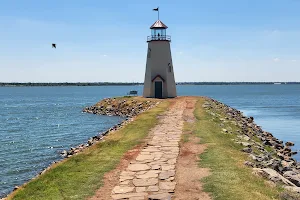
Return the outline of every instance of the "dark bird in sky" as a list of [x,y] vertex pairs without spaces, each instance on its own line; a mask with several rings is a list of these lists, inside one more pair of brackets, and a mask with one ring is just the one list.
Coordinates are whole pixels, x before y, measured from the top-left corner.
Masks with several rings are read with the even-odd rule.
[[56,48],[56,44],[53,43],[52,46],[52,48]]

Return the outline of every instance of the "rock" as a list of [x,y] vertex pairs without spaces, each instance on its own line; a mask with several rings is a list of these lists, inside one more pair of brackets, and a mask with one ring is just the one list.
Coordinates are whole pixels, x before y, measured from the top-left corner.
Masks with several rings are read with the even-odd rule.
[[280,159],[284,160],[284,155],[281,153],[277,153],[277,155]]
[[296,163],[292,161],[288,161],[282,160],[281,163],[282,167],[289,167],[289,168],[293,166],[293,165]]
[[283,191],[285,192],[281,192],[279,196],[279,199],[284,200],[298,200],[300,199],[300,195],[296,193],[289,191]]
[[158,177],[158,173],[160,173],[156,170],[151,170],[141,175],[136,175],[136,178],[143,179],[153,178],[157,178]]
[[147,189],[148,192],[155,192],[159,191],[159,187],[157,186],[149,186]]
[[242,145],[246,147],[251,147],[251,144],[246,142],[241,142],[241,146]]
[[112,199],[115,200],[127,199],[140,197],[141,198],[145,198],[147,195],[147,193],[140,192],[142,193],[134,193],[118,194],[112,195]]
[[175,165],[163,165],[162,168],[163,171],[166,171],[175,169]]
[[115,188],[114,186],[113,193],[116,194],[121,194],[128,193],[133,191],[135,187],[131,187],[121,186],[116,186]]
[[254,119],[251,115],[248,119],[248,122],[251,123],[255,120]]
[[20,187],[19,186],[15,186],[13,190],[14,191],[19,189]]
[[93,139],[89,139],[87,143],[88,143],[89,146],[93,145]]
[[291,155],[295,155],[299,152],[294,151],[293,152],[292,150]]
[[140,187],[149,186],[156,185],[158,183],[158,179],[156,178],[151,178],[147,179],[133,179],[133,183],[136,187]]
[[128,180],[126,180],[121,182],[120,181],[120,185],[129,185],[130,183],[130,181]]
[[127,181],[125,180],[130,180],[134,179],[134,176],[121,176],[120,178],[120,182]]
[[281,144],[276,143],[274,146],[275,148],[279,150],[284,148],[285,147]]
[[246,141],[249,141],[250,139],[250,137],[246,136],[245,135],[242,139]]
[[254,167],[255,165],[255,164],[249,161],[245,161],[244,164],[245,165],[250,167]]
[[252,154],[249,154],[249,157],[253,160],[257,160],[256,156]]
[[146,155],[140,154],[142,155],[137,156],[136,160],[139,161],[149,160],[153,160],[154,158],[154,156],[152,155]]
[[243,147],[242,151],[247,153],[251,153],[252,151],[252,149],[248,147],[244,148]]
[[167,163],[171,165],[175,164],[177,160],[175,159],[177,158],[174,158],[167,161]]
[[151,168],[153,170],[157,170],[161,169],[161,166],[159,165],[152,165]]
[[176,183],[174,182],[160,182],[159,184],[159,188],[162,190],[167,190],[169,192],[174,192]]
[[66,157],[68,154],[69,153],[65,150],[63,150],[60,154],[64,157]]
[[226,133],[228,132],[226,128],[225,130],[223,127],[222,131]]
[[287,153],[291,152],[291,148],[288,146],[286,146],[283,150],[283,152]]
[[297,172],[291,171],[286,171],[283,175],[285,178],[289,180],[293,183],[298,187],[300,187],[300,174],[295,173]]
[[122,171],[120,175],[121,176],[134,176],[135,174],[135,172],[127,171]]
[[295,186],[295,184],[294,184],[279,174],[279,173],[272,169],[268,168],[261,169],[257,168],[253,168],[253,173],[257,175],[261,176],[265,178],[267,178],[272,181],[276,183],[279,182],[280,182],[286,185],[291,186]]
[[146,191],[146,187],[136,187],[136,191],[137,193],[141,192],[145,192]]
[[284,144],[287,146],[294,146],[294,143],[289,141]]
[[128,170],[135,172],[138,171],[143,171],[148,170],[151,168],[146,164],[131,164],[128,166]]
[[148,200],[171,200],[171,194],[167,193],[159,193],[157,194],[152,194],[148,196]]
[[300,194],[300,187],[284,186],[284,188],[288,190],[293,192],[298,193]]
[[162,171],[159,175],[159,179],[164,180],[169,178],[175,176],[175,170],[171,170],[167,171]]

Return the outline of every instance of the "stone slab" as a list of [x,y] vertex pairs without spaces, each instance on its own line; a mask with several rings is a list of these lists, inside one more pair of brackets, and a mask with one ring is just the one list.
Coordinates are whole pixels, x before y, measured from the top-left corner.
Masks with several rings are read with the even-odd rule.
[[114,200],[129,199],[135,197],[141,197],[145,198],[148,194],[149,193],[127,193],[125,194],[118,194],[112,195],[112,199]]
[[120,186],[116,186],[115,188],[114,186],[113,193],[116,194],[121,194],[133,192],[133,189],[134,191],[135,187],[130,187]]
[[160,190],[166,190],[170,192],[172,192],[176,189],[175,188],[176,183],[174,182],[160,182],[159,185]]
[[150,170],[149,169],[151,168],[146,164],[131,164],[128,166],[128,170],[135,172],[140,171]]
[[158,178],[150,178],[148,179],[133,179],[133,182],[134,186],[138,187],[142,187],[156,185],[158,182]]
[[171,200],[171,194],[167,193],[159,193],[157,194],[152,194],[148,196],[148,200]]

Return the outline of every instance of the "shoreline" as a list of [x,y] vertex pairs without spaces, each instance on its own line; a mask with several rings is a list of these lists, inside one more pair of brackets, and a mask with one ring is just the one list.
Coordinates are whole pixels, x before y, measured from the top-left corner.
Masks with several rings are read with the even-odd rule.
[[[148,104],[152,101],[145,101],[147,106],[142,107],[136,106],[131,109],[127,109],[120,113],[113,109],[113,110],[109,107],[113,101],[120,98],[118,97],[114,98],[106,98],[91,106],[85,108],[81,111],[87,113],[104,115],[109,116],[119,116],[125,118],[125,119],[106,130],[90,138],[87,142],[79,144],[75,147],[72,147],[68,150],[63,150],[60,154],[62,157],[62,159],[53,162],[47,167],[43,169],[32,178],[21,185],[14,187],[12,191],[5,196],[0,198],[0,200],[4,200],[17,190],[23,187],[31,181],[39,177],[44,174],[56,165],[63,162],[74,155],[75,155],[96,144],[104,140],[107,135],[120,129],[126,125],[132,122],[136,116],[142,113],[159,105],[160,101],[153,101],[156,103]],[[101,113],[102,109],[97,109],[99,104],[101,105],[102,101],[106,103],[105,112]],[[133,99],[136,97],[126,97],[129,99]],[[122,100],[122,103],[126,103],[126,101]],[[139,101],[133,100],[137,103]],[[121,97],[124,99],[125,97]],[[132,109],[134,109],[133,111],[132,113]]]
[[[242,112],[223,103],[208,97],[203,97],[212,103],[206,103],[202,106],[207,112],[217,118],[221,116],[216,116],[213,110],[224,112],[225,118],[220,118],[220,126],[224,134],[232,134],[231,130],[227,130],[225,127],[229,120],[236,120],[236,126],[240,127],[241,131],[238,132],[235,142],[243,147],[242,151],[249,155],[249,160],[245,161],[244,165],[253,168],[255,174],[265,177],[276,183],[279,182],[285,184],[287,189],[293,190],[297,186],[299,189],[295,191],[300,193],[300,180],[299,183],[297,177],[300,173],[300,163],[291,157],[298,152],[292,152],[290,147],[294,145],[291,141],[283,145],[283,141],[279,140],[270,133],[262,130],[254,121],[253,117],[246,117]],[[106,135],[120,129],[133,121],[136,116],[160,104],[161,100],[152,101],[148,99],[143,100],[144,104],[134,99],[143,99],[138,97],[129,97],[125,98],[110,98],[104,99],[92,106],[84,108],[82,112],[112,116],[120,116],[125,118],[122,122],[113,126],[107,130],[92,137],[86,142],[79,145],[68,150],[64,150],[61,154],[64,158],[55,162],[43,170],[30,180],[20,186],[16,186],[13,191],[2,199],[5,199],[18,189],[24,186],[29,182],[44,174],[55,165],[60,163],[90,147],[99,142],[104,140]],[[254,154],[254,149],[257,148],[261,153],[261,155]],[[133,104],[127,105],[128,101],[134,102]],[[261,140],[257,141],[252,138],[257,137]],[[274,170],[261,170],[266,168]]]
[[[293,155],[297,154],[297,152],[291,150],[291,146],[294,146],[294,143],[289,141],[284,144],[283,141],[276,138],[270,133],[265,131],[258,125],[254,121],[254,117],[247,117],[240,111],[214,99],[208,98],[212,103],[208,103],[203,105],[207,112],[215,118],[219,118],[223,134],[236,134],[236,138],[232,141],[242,146],[241,151],[248,155],[248,159],[244,163],[244,165],[253,169],[254,174],[270,179],[273,182],[283,184],[286,189],[290,189],[300,193],[300,162],[293,158]],[[237,133],[233,133],[233,131],[226,129],[226,124],[231,120],[235,120],[234,125],[240,128]],[[219,111],[223,113],[225,118],[216,115],[213,111]]]

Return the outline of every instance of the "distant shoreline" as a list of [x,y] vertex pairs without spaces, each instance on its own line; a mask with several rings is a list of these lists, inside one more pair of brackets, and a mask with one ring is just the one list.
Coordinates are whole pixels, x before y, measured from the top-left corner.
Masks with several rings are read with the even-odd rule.
[[[29,82],[25,83],[11,82],[8,83],[0,82],[0,87],[35,87],[40,86],[38,87],[44,86],[42,87],[51,86],[124,86],[139,85],[143,85],[143,83],[137,83],[133,82],[129,83],[121,82],[79,82],[75,83],[71,82],[67,82],[47,83],[33,83]],[[295,84],[300,84],[300,82],[179,82],[175,84],[178,85],[274,85],[279,85],[279,84],[283,85],[290,84],[288,85]]]

